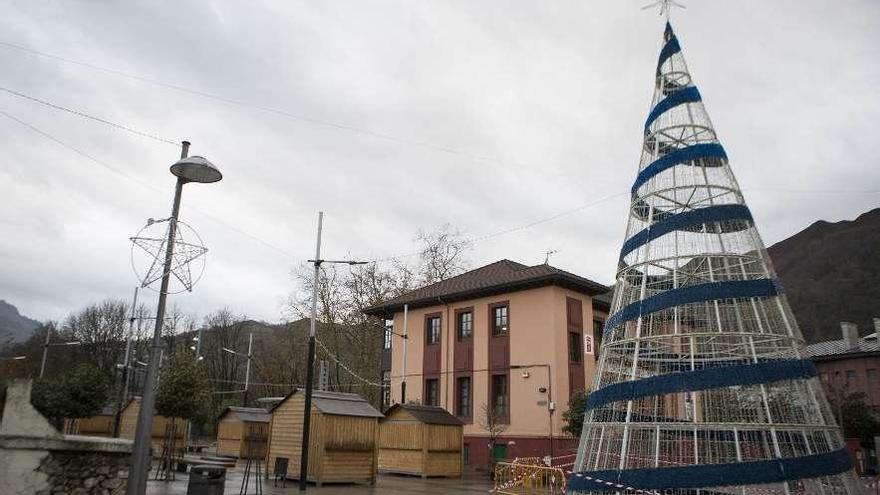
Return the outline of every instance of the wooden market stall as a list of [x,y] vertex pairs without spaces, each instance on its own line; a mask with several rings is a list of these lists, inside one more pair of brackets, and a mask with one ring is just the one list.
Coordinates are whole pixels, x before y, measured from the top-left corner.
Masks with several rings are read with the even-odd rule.
[[[312,400],[311,417],[308,480],[317,484],[341,482],[375,482],[377,466],[378,419],[383,416],[359,395],[346,393],[315,391]],[[271,410],[269,444],[266,459],[267,472],[278,471],[277,466],[286,466],[286,476],[297,480],[300,475],[300,458],[304,411],[304,390],[296,389]]]
[[115,417],[115,408],[112,406],[106,406],[97,414],[87,418],[69,418],[64,420],[63,431],[65,434],[113,438],[113,429]]
[[463,423],[457,418],[441,407],[406,404],[397,404],[386,411],[385,418],[380,420],[379,449],[378,468],[384,472],[419,475],[423,477],[459,477],[462,473],[462,453]]
[[259,408],[228,406],[220,416],[217,428],[217,454],[225,456],[244,458],[265,458],[270,416],[267,410]]
[[[168,418],[154,413],[151,438],[152,454],[155,458],[161,456],[166,438],[173,431],[175,449],[185,449],[187,421],[182,418]],[[141,397],[133,397],[123,409],[120,417],[119,438],[134,440],[141,403]]]

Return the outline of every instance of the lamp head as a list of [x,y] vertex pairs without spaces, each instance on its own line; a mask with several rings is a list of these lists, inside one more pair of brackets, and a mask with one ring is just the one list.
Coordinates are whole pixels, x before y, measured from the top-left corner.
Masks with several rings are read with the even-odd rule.
[[218,168],[202,156],[190,156],[179,160],[170,167],[171,173],[187,182],[208,183],[216,182],[222,180],[222,175]]

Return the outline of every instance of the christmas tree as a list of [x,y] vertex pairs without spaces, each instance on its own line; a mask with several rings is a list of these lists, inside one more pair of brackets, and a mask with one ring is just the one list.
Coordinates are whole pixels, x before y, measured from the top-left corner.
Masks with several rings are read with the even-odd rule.
[[750,494],[835,494],[860,493],[844,444],[811,361],[806,357],[804,341],[722,147],[685,63],[677,37],[668,21],[657,66],[652,108],[645,123],[639,171],[633,185],[626,238],[621,251],[610,317],[605,325],[594,391],[590,394],[574,474],[569,478],[568,491],[577,493]]

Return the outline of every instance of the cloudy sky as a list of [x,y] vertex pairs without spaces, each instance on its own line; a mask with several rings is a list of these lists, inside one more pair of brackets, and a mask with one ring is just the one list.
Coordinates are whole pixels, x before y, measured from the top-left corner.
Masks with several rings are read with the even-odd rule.
[[[474,266],[505,258],[536,265],[553,248],[552,264],[610,284],[627,217],[627,191],[636,173],[642,126],[650,104],[653,72],[661,42],[662,20],[635,0],[330,1],[179,2],[3,1],[0,19],[0,205],[0,296],[36,319],[56,319],[81,306],[108,297],[129,298],[136,281],[130,265],[130,240],[150,217],[168,217],[174,181],[167,168],[179,155],[176,146],[125,132],[9,94],[8,89],[174,141],[191,140],[191,154],[205,155],[224,171],[222,183],[186,186],[181,218],[196,228],[210,250],[205,276],[192,293],[172,298],[183,310],[200,315],[223,306],[253,317],[276,322],[292,285],[290,271],[313,253],[316,211],[324,209],[326,257],[383,258],[413,252],[415,231],[448,222],[476,238],[576,210],[553,220],[475,243],[469,259]],[[880,205],[880,143],[876,129],[880,111],[880,4],[875,0],[829,2],[817,0],[692,0],[673,19],[691,70],[768,246],[817,221],[850,219]]]

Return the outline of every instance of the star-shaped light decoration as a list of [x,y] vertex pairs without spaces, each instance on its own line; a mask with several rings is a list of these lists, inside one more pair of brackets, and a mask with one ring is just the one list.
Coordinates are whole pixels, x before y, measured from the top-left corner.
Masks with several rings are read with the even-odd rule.
[[[135,266],[135,271],[138,276],[142,287],[147,287],[161,279],[165,273],[164,269],[167,246],[168,232],[171,220],[167,219],[156,221],[151,220],[143,230],[136,236],[130,238],[131,242],[151,258],[149,266],[142,275]],[[208,249],[203,246],[197,234],[183,222],[177,221],[177,226],[171,263],[170,272],[183,286],[187,291],[191,291],[200,274],[194,280],[190,264],[207,253]],[[162,237],[140,235],[149,227],[159,222],[168,222]],[[186,237],[196,237],[196,242],[188,242]],[[132,262],[134,267],[134,258]]]
[[642,10],[644,10],[660,6],[660,11],[659,13],[662,17],[664,14],[668,22],[670,17],[672,7],[686,8],[685,6],[679,3],[674,0],[658,0],[651,4],[642,7]]

